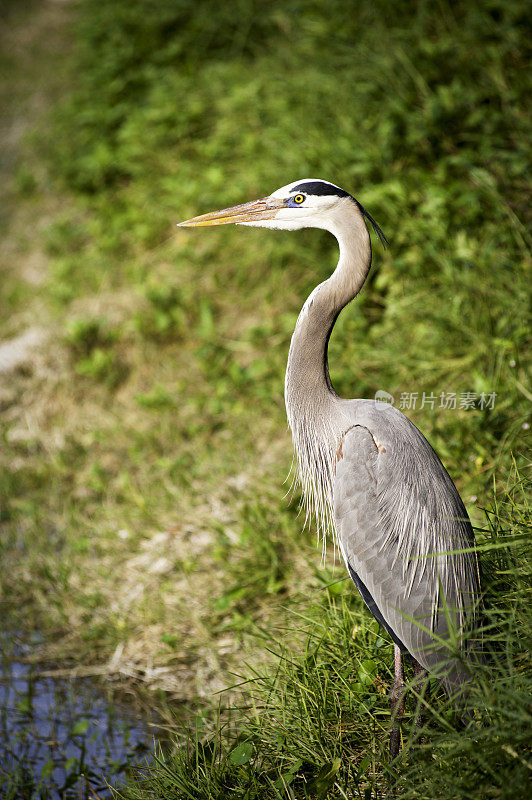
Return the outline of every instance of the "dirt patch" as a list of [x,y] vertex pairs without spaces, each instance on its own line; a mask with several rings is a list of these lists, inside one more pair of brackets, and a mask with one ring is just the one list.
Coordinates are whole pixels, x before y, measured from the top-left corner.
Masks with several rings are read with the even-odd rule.
[[31,362],[36,349],[44,344],[46,340],[46,332],[41,328],[28,328],[25,332],[18,336],[0,344],[0,376],[4,375],[16,369],[27,365]]

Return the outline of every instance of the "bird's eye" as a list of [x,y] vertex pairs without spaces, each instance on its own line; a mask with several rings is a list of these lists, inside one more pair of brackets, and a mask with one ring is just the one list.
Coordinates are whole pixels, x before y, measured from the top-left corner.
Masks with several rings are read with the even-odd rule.
[[296,194],[293,199],[296,204],[301,204],[304,202],[305,198],[306,197],[302,194]]

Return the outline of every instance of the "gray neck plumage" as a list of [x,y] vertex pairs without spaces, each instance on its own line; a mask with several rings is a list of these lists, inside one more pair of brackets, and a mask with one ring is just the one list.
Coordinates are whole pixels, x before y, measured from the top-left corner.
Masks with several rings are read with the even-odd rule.
[[340,251],[338,265],[330,278],[315,288],[301,310],[291,341],[285,380],[285,402],[298,464],[298,479],[302,487],[307,516],[316,515],[319,529],[324,533],[332,521],[332,481],[339,426],[338,398],[330,381],[327,356],[328,342],[335,322],[340,312],[359,292],[367,276],[371,262],[371,248],[368,229],[361,213],[351,198],[345,200],[332,219],[328,221],[327,228],[338,240]]

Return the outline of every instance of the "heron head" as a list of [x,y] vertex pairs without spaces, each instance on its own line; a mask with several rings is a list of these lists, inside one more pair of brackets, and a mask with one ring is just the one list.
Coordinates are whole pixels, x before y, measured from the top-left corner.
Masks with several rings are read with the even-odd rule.
[[340,213],[354,209],[371,222],[383,244],[387,241],[379,227],[355,198],[339,187],[325,180],[308,178],[299,180],[280,188],[268,196],[251,202],[212,212],[178,223],[183,227],[212,226],[232,223],[249,226],[277,229],[292,230],[308,227],[323,228],[329,230],[333,229],[335,217]]

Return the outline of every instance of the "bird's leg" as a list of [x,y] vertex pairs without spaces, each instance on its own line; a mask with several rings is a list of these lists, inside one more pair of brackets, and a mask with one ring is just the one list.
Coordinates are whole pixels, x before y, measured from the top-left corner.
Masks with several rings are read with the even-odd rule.
[[424,700],[430,698],[430,687],[427,681],[427,672],[425,669],[416,659],[412,658],[415,683],[415,687],[421,696],[419,702],[417,713],[415,719],[415,725],[418,727],[423,727],[426,721]]
[[399,723],[403,715],[405,706],[404,689],[404,676],[401,651],[398,645],[394,645],[395,666],[394,675],[394,681],[389,694],[391,714],[390,745],[390,760],[393,761],[397,756],[399,752],[400,738],[400,732]]

